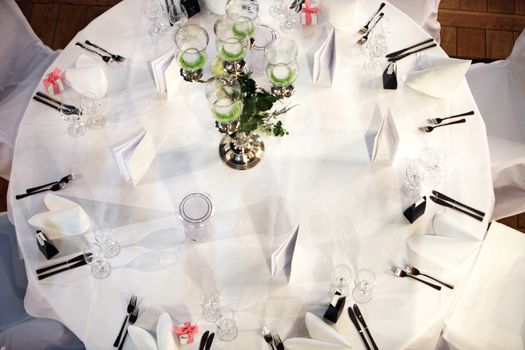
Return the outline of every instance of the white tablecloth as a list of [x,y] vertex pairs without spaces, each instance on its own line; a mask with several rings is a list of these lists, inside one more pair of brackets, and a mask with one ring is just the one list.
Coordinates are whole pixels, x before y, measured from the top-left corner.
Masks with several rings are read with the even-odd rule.
[[[237,311],[240,334],[234,342],[216,344],[225,349],[267,349],[258,329],[261,318],[284,337],[306,336],[303,317],[308,310],[322,315],[327,305],[330,270],[338,263],[348,263],[355,269],[366,267],[375,269],[378,281],[373,301],[361,307],[380,349],[429,348],[438,334],[453,293],[447,290],[438,292],[414,281],[394,277],[389,271],[390,263],[406,261],[405,239],[412,234],[430,233],[433,213],[446,210],[429,202],[424,216],[411,226],[401,214],[410,202],[400,193],[407,158],[417,157],[423,146],[442,147],[448,154],[446,175],[437,189],[491,214],[493,199],[485,125],[478,114],[467,123],[426,134],[416,129],[427,117],[447,115],[477,109],[465,81],[448,101],[425,96],[401,84],[397,91],[383,90],[380,77],[367,76],[363,71],[364,53],[355,43],[359,37],[355,31],[336,30],[337,64],[332,88],[311,86],[310,53],[322,41],[323,27],[304,28],[292,37],[298,41],[301,74],[296,83],[296,94],[286,102],[297,106],[282,118],[291,135],[281,138],[264,137],[266,152],[262,163],[248,171],[236,171],[224,166],[218,156],[219,133],[215,130],[204,93],[204,85],[180,81],[179,94],[168,101],[157,95],[148,62],[175,46],[169,36],[156,41],[147,34],[150,22],[141,15],[141,0],[125,0],[91,23],[72,40],[52,67],[68,68],[83,51],[73,43],[87,39],[128,58],[125,63],[104,66],[111,87],[104,102],[107,113],[107,127],[75,139],[66,135],[67,124],[49,107],[32,101],[19,129],[9,198],[23,255],[26,259],[30,288],[25,307],[34,315],[58,318],[86,343],[87,349],[108,349],[116,335],[131,293],[139,295],[141,310],[165,309],[177,321],[195,320],[203,329],[214,327],[201,319],[198,299],[205,290],[218,289],[225,303]],[[62,177],[69,172],[80,172],[84,178],[58,193],[76,201],[96,220],[105,220],[113,224],[123,248],[118,256],[110,260],[114,270],[106,280],[95,280],[85,267],[38,282],[32,272],[46,260],[38,251],[27,218],[44,209],[41,195],[15,201],[13,196],[29,187]],[[151,130],[159,153],[145,177],[136,188],[122,180],[110,149],[142,127]],[[175,213],[181,197],[192,190],[210,193],[216,206],[215,235],[210,241],[199,245],[187,244]],[[375,111],[391,109],[400,135],[398,155],[392,166],[370,165],[364,137]],[[400,11],[387,4],[385,14],[392,20],[390,51],[421,41],[428,35]],[[283,276],[272,279],[269,266],[271,251],[300,223],[300,231],[289,282]],[[144,253],[165,248],[175,249],[178,261],[174,267],[149,274],[122,266]],[[360,1],[348,21],[354,29],[363,24],[378,5],[377,1]],[[474,239],[483,239],[488,221],[480,222],[450,211]],[[357,350],[364,347],[345,313],[335,327]],[[59,241],[60,256],[76,253],[92,236]],[[211,28],[214,17],[204,11],[190,20]],[[398,72],[402,76],[414,66],[414,56],[399,62]],[[462,274],[452,270],[444,275],[460,286]],[[261,22],[272,24],[266,2],[261,9]],[[433,52],[445,55],[438,47]]]

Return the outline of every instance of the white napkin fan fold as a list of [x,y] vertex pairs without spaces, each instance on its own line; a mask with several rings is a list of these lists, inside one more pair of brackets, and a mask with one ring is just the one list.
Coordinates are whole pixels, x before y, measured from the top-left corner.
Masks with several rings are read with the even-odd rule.
[[166,312],[162,312],[158,320],[156,330],[156,339],[147,331],[137,326],[130,325],[128,328],[129,335],[136,349],[143,350],[177,350],[178,348],[172,333],[173,323],[171,317]]
[[66,69],[65,72],[65,80],[74,90],[80,94],[83,94],[89,92],[93,92],[99,99],[106,95],[108,88],[108,82],[105,74],[98,61],[82,53],[75,62],[75,67]]

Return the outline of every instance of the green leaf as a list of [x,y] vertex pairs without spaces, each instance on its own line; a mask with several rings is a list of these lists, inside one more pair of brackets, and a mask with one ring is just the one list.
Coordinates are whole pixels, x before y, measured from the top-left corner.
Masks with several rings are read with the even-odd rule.
[[273,103],[269,98],[263,97],[258,97],[256,103],[256,108],[260,111],[266,111],[271,109],[273,105]]

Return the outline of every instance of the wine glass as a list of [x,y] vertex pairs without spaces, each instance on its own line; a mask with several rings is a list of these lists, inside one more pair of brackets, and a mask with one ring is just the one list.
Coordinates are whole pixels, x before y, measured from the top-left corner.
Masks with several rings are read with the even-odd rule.
[[207,59],[207,48],[209,40],[208,34],[205,29],[198,25],[192,24],[186,24],[176,31],[174,38],[175,42],[178,49],[177,60],[182,70],[182,74],[185,79],[190,81],[199,80],[202,76],[202,70],[206,63]]
[[364,69],[367,74],[374,75],[380,73],[383,65],[383,58],[386,53],[387,49],[386,40],[384,36],[376,34],[374,29],[365,45],[363,47],[367,54],[367,58],[364,65]]
[[142,5],[142,12],[146,18],[151,19],[149,20],[154,20],[161,16],[164,10],[159,0],[143,0]]
[[220,305],[220,294],[216,291],[211,291],[213,292],[206,293],[200,298],[201,312],[203,318],[207,321],[211,322],[215,322],[222,317],[222,311]]
[[421,182],[423,181],[425,173],[424,164],[421,160],[417,159],[412,159],[409,163],[406,169],[405,174],[405,179],[402,190],[405,195],[410,198],[416,198],[420,196],[421,192]]
[[109,263],[104,259],[104,253],[101,246],[96,243],[89,243],[84,249],[83,251],[85,262],[91,266],[91,272],[92,276],[98,279],[102,279],[108,277],[111,272],[111,267]]
[[110,258],[115,256],[119,254],[120,250],[120,245],[117,239],[114,231],[108,223],[104,223],[102,227],[97,227],[93,224],[94,235],[97,242],[101,247],[105,257]]
[[232,341],[237,337],[238,333],[238,328],[236,324],[236,319],[234,311],[228,307],[223,307],[221,310],[221,317],[217,320],[216,324],[217,328],[217,336],[223,341]]
[[172,5],[168,5],[166,9],[166,13],[167,13],[170,25],[175,28],[179,28],[185,24],[188,18],[188,15],[186,10],[184,6],[182,6],[179,1],[178,3]]
[[83,114],[88,117],[86,121],[88,128],[94,129],[98,129],[102,128],[105,124],[105,118],[101,114],[101,106],[102,104],[101,99],[98,98],[95,93],[91,92],[84,92],[80,97],[80,104]]
[[352,274],[352,270],[348,265],[344,264],[340,264],[335,266],[331,274],[330,292],[333,297],[337,292],[342,296],[347,296],[349,293],[349,285],[351,280]]
[[375,275],[374,271],[370,269],[365,268],[358,270],[355,279],[355,287],[352,292],[352,296],[355,301],[359,303],[367,303],[372,299],[373,295],[373,291],[375,284]]
[[426,147],[420,153],[419,157],[423,163],[426,174],[425,172],[424,182],[428,185],[432,187],[439,185],[442,179],[442,173],[446,163],[447,155],[445,151],[441,149]]

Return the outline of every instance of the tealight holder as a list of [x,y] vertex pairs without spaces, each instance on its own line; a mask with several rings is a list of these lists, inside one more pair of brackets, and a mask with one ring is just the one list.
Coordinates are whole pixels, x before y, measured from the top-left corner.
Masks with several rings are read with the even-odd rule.
[[178,50],[177,59],[180,67],[180,73],[184,80],[191,82],[200,80],[203,75],[203,69],[207,61],[207,48],[209,41],[209,37],[207,31],[199,25],[193,24],[186,24],[179,29],[175,34],[174,39]]
[[289,97],[293,94],[294,90],[293,84],[297,78],[299,69],[296,59],[297,59],[298,51],[296,44],[291,40],[283,38],[279,38],[269,47],[263,52],[267,63],[266,68],[266,75],[268,79],[272,84],[271,93],[280,98]]
[[245,73],[246,62],[245,58],[250,49],[250,41],[248,37],[240,38],[234,34],[232,24],[227,16],[222,16],[215,22],[214,31],[216,38],[216,46],[219,57],[223,60],[223,64],[224,68],[228,74],[234,74],[236,75]]
[[[257,30],[257,26],[259,21],[258,15],[259,9],[258,2],[251,0],[229,0],[225,7],[225,11],[231,26],[232,33],[237,37],[241,39],[247,38],[249,39],[253,39]],[[252,46],[253,44],[253,40],[251,40]]]

